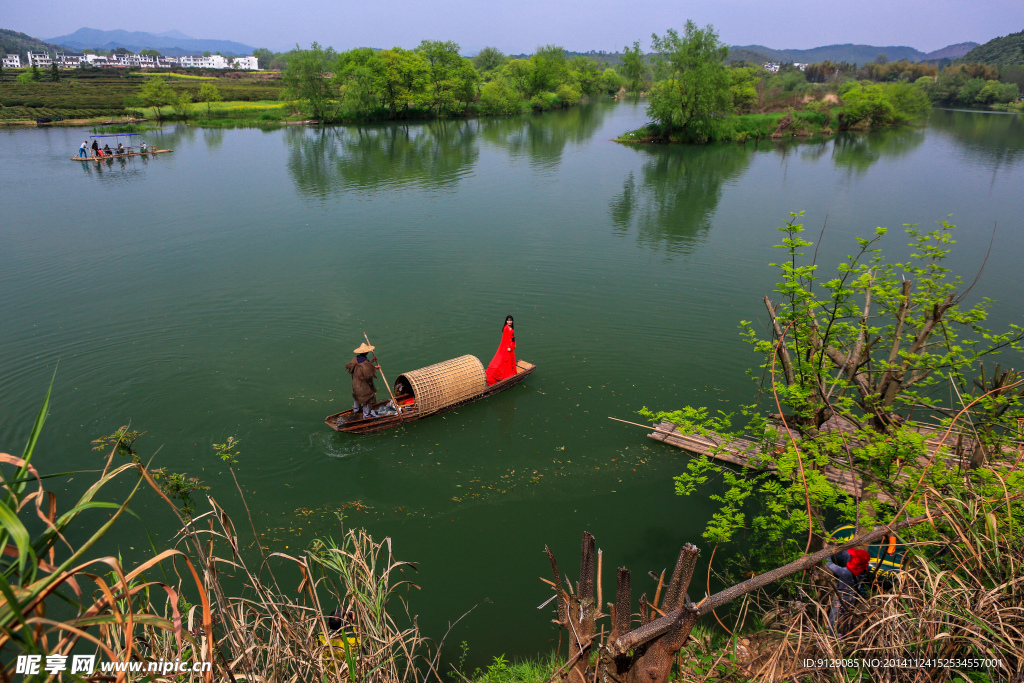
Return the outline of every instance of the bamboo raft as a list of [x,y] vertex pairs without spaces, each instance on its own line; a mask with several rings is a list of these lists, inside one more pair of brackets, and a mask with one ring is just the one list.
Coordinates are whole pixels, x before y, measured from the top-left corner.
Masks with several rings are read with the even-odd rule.
[[174,151],[170,149],[162,149],[160,150],[151,150],[144,152],[128,152],[121,154],[114,154],[99,156],[77,157],[73,157],[69,160],[76,161],[105,161],[138,156],[152,155]]
[[[363,434],[389,429],[436,414],[447,412],[498,393],[519,384],[536,369],[535,365],[521,360],[517,362],[516,375],[487,386],[484,366],[475,356],[465,355],[460,357],[405,373],[396,378],[393,390],[397,414],[376,416],[364,419],[361,414],[348,410],[327,417],[324,422],[336,431]],[[377,411],[392,401],[388,400],[374,403],[371,408]]]
[[[655,427],[648,437],[685,450],[743,467],[772,471],[776,469],[770,461],[766,461],[762,443],[746,438],[735,438],[728,442],[719,435],[711,432],[707,435],[680,433],[674,423],[664,422]],[[953,431],[946,435],[946,429],[924,424],[914,424],[913,428],[924,435],[929,454],[944,446],[948,451],[938,453],[937,461],[949,468],[965,470],[969,467],[977,445],[975,439],[963,432]],[[821,471],[828,481],[854,498],[865,498],[863,481],[852,473],[827,465]],[[854,436],[857,428],[848,422],[833,418],[821,426],[822,431],[839,430]],[[777,441],[767,445],[773,452],[786,446],[786,429],[779,423]],[[871,492],[869,496],[885,503],[895,503],[893,499],[883,492]],[[901,471],[893,478],[898,481],[907,478],[907,473]],[[928,463],[929,457],[919,458],[920,466]]]

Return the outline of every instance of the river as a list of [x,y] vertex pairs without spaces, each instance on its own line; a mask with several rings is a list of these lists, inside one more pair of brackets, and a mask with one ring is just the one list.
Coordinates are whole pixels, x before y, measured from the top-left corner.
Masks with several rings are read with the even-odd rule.
[[[827,221],[818,261],[824,267],[854,249],[853,237],[888,225],[887,251],[906,254],[903,223],[931,224],[950,216],[960,240],[952,263],[970,282],[983,261],[995,226],[995,246],[972,297],[994,297],[993,327],[1022,322],[1024,290],[1019,276],[1024,245],[1024,116],[934,110],[925,124],[816,142],[696,147],[625,147],[610,139],[645,122],[643,104],[603,102],[562,112],[512,118],[315,128],[208,130],[171,126],[144,136],[150,146],[175,150],[147,160],[71,163],[86,131],[66,128],[0,130],[0,415],[0,450],[20,453],[52,376],[51,412],[33,462],[45,473],[97,468],[102,462],[88,442],[127,423],[146,433],[137,446],[156,465],[198,476],[246,529],[234,482],[211,448],[232,435],[241,440],[237,475],[270,550],[292,553],[319,536],[341,537],[336,512],[380,538],[391,536],[397,557],[418,564],[410,605],[428,637],[441,638],[448,623],[485,600],[447,639],[469,642],[471,664],[548,651],[558,638],[549,610],[535,609],[549,597],[546,543],[569,573],[577,571],[580,532],[593,532],[605,554],[605,597],[612,595],[615,566],[630,566],[636,593],[653,590],[643,576],[673,565],[680,544],[700,541],[712,503],[674,495],[672,477],[684,468],[687,456],[607,417],[638,420],[635,410],[703,405],[725,410],[753,400],[755,386],[744,371],[758,362],[737,332],[741,319],[765,323],[761,298],[773,288],[778,228],[790,211],[801,211],[813,242]],[[388,376],[470,352],[488,363],[509,313],[515,316],[519,357],[539,366],[523,385],[482,402],[395,431],[361,437],[334,433],[323,417],[351,406],[346,363],[366,330]],[[105,551],[121,551],[130,564],[146,555],[142,524],[129,518],[106,540]],[[171,538],[170,516],[146,493],[133,504],[159,542]],[[66,506],[90,479],[49,480]]]

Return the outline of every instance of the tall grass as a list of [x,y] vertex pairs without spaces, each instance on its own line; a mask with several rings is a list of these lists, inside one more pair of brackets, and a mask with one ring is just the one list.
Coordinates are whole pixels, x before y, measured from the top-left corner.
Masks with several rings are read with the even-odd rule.
[[[390,538],[378,543],[360,529],[346,530],[339,544],[328,538],[297,554],[264,553],[251,517],[249,526],[258,542],[245,544],[227,512],[207,495],[207,512],[182,514],[164,492],[152,473],[137,460],[114,468],[114,455],[124,451],[116,434],[103,471],[83,495],[64,512],[31,460],[44,424],[50,396],[46,397],[21,458],[1,453],[2,499],[0,506],[0,655],[0,680],[12,680],[17,655],[64,655],[92,650],[102,662],[173,660],[210,663],[210,672],[178,674],[175,681],[343,681],[353,683],[417,683],[429,668],[427,644],[407,609],[403,593],[412,586],[402,576],[412,565],[393,559]],[[129,510],[129,503],[146,487],[164,500],[181,524],[177,547],[156,551],[148,560],[128,569],[119,558],[94,554],[94,547]],[[121,504],[98,500],[101,491],[126,477],[135,479]],[[332,629],[328,616],[337,605],[352,615],[344,630]],[[110,518],[90,528],[83,513],[108,512]],[[92,528],[84,542],[72,545],[66,532]],[[46,616],[62,599],[71,613],[56,619]],[[297,588],[284,587],[276,574],[302,577]],[[247,545],[259,547],[258,557],[248,557]],[[164,581],[151,581],[146,574],[163,573]]]
[[[869,598],[859,600],[841,617],[838,634],[830,627],[828,615],[834,595],[832,575],[820,569],[797,585],[785,600],[763,592],[738,612],[758,614],[758,629],[731,628],[738,634],[731,638],[694,631],[694,640],[681,652],[680,678],[688,681],[707,680],[710,672],[720,679],[754,681],[804,680],[809,681],[1019,681],[1024,680],[1024,542],[1018,525],[1020,513],[1018,499],[987,500],[967,494],[952,495],[931,491],[934,509],[946,508],[950,514],[934,524],[938,539],[917,544],[904,560],[904,572],[892,583],[877,582]],[[855,662],[850,667],[810,664],[826,661]],[[875,668],[861,663],[879,661]]]

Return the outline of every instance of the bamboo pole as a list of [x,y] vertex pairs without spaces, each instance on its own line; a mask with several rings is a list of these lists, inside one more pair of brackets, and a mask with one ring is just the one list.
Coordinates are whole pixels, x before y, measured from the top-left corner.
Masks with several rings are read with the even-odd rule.
[[667,431],[653,426],[636,423],[609,416],[608,419],[625,423],[634,426],[640,427],[650,431],[656,432],[678,437],[684,437],[687,436],[677,431]]
[[[401,408],[397,403],[391,389],[391,387],[384,374],[383,370],[380,365],[378,358],[374,350],[373,354],[374,356],[374,362],[376,366],[381,372],[381,376],[385,383],[393,404],[398,412],[402,412]],[[368,346],[373,346],[370,342],[367,335],[364,330],[364,338]]]

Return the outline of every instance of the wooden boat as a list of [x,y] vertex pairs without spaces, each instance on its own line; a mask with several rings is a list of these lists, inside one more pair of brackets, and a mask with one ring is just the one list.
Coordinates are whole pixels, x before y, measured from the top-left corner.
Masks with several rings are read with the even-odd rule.
[[139,156],[152,155],[174,151],[170,149],[162,149],[160,150],[148,150],[145,152],[128,152],[121,154],[113,154],[102,156],[72,157],[71,161],[104,161]]
[[35,119],[37,126],[43,125],[47,125],[52,123],[61,121],[64,119],[61,117],[47,117],[43,118],[37,118]]
[[[393,391],[398,412],[394,414],[377,416],[363,419],[361,414],[347,410],[327,417],[324,422],[336,431],[364,434],[391,428],[435,414],[446,412],[498,393],[518,384],[536,369],[535,365],[521,360],[517,362],[517,371],[515,375],[491,385],[487,386],[485,369],[479,359],[471,355],[460,357],[405,373],[397,377]],[[390,399],[372,404],[373,410],[378,410],[390,404]]]

